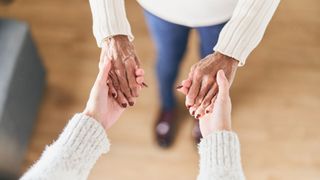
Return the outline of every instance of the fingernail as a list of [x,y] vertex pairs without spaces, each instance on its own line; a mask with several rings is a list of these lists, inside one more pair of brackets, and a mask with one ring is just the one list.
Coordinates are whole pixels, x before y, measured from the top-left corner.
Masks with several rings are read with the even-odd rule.
[[199,119],[200,115],[201,114],[197,114],[196,117],[196,119]]
[[149,86],[145,83],[143,82],[142,84],[143,86],[148,88]]
[[187,109],[190,109],[191,107],[191,105],[187,105]]
[[115,99],[116,94],[114,93],[112,93],[112,95]]
[[126,108],[127,106],[127,104],[126,103],[122,103],[122,107]]
[[134,102],[129,102],[129,105],[132,106],[134,105]]
[[183,87],[184,86],[180,85],[175,88],[178,89],[179,89]]
[[195,111],[193,111],[192,114],[193,117],[195,115]]
[[209,113],[209,110],[206,110],[206,113]]

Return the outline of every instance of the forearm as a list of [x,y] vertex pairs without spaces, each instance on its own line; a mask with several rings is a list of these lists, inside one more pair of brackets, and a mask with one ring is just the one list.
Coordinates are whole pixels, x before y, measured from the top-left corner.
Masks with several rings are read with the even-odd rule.
[[226,131],[215,131],[201,140],[201,143],[199,144],[200,164],[200,172],[197,180],[243,180],[245,179],[242,168],[240,154],[240,148],[239,141],[237,136],[234,132]]
[[238,60],[240,66],[243,66],[248,56],[259,43],[260,42],[271,19],[280,1],[281,0],[239,0],[232,17],[222,30],[220,34],[219,39],[214,49],[214,50],[222,53]]
[[99,47],[102,47],[103,40],[108,37],[110,37],[116,35],[127,35],[131,41],[134,38],[132,34],[130,25],[126,16],[125,5],[124,0],[90,0],[90,5],[92,14],[93,24],[93,32]]
[[36,164],[32,166],[30,170],[23,175],[22,180],[37,179],[42,179],[46,180],[53,179],[86,179],[90,171],[99,157],[104,153],[109,152],[109,142],[105,133],[105,131],[101,124],[95,120],[82,114],[76,114],[70,121],[55,143],[49,146],[47,146],[41,157]]

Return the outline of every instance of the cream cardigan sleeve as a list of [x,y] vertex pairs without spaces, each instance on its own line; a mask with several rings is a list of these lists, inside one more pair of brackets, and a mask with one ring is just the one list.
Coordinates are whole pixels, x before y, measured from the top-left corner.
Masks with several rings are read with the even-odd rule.
[[110,144],[103,128],[97,121],[83,114],[76,114],[69,122],[57,140],[51,146],[47,146],[45,150],[38,161],[22,176],[21,180],[86,180],[92,168],[100,156],[108,152]]
[[228,131],[217,131],[202,139],[199,145],[200,163],[199,162],[200,167],[200,171],[198,176],[198,180],[245,180],[241,164],[240,147],[239,141],[236,133]]
[[[89,117],[82,114],[76,114],[69,122],[61,134],[56,142],[46,148],[38,161],[22,176],[21,180],[85,180],[94,166],[98,158],[109,151],[110,143],[101,124]],[[238,139],[236,134],[232,132],[222,131],[217,131],[202,139],[199,145],[200,161],[200,173],[197,180],[243,180],[244,178],[241,166],[240,155],[240,148]],[[106,171],[105,179],[108,179],[108,174]],[[148,165],[153,165],[150,161]]]
[[219,38],[214,50],[226,55],[234,58],[238,60],[240,66],[243,66],[248,56],[259,43],[263,36],[268,24],[270,21],[280,1],[281,0],[239,0],[231,18],[225,26],[220,33]]
[[93,33],[96,39],[97,45],[102,48],[102,43],[105,38],[116,35],[127,35],[132,42],[134,38],[132,34],[130,25],[126,16],[125,5],[124,0],[89,0],[92,14],[93,22]]

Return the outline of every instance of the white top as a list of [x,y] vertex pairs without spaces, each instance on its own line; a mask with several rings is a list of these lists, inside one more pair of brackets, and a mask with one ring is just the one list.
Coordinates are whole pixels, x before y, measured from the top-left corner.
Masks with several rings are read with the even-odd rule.
[[[110,143],[101,124],[97,121],[89,117],[82,114],[76,114],[70,121],[58,138],[59,139],[49,146],[48,145],[38,161],[22,176],[21,180],[83,180],[87,179],[90,172],[99,157],[109,151]],[[240,155],[240,147],[238,138],[235,133],[226,131],[217,131],[202,139],[199,145],[200,163],[200,172],[197,180],[245,180],[242,169]],[[103,179],[108,179],[108,172],[107,172]],[[149,165],[153,165],[151,161]],[[180,177],[178,173],[176,177]]]
[[[280,1],[281,0],[239,0],[235,6],[235,0],[139,0],[140,4],[147,9],[160,17],[169,21],[178,23],[189,26],[206,25],[212,25],[229,19],[232,9],[233,12],[229,21],[221,31],[217,44],[213,49],[221,53],[236,59],[239,61],[239,66],[243,66],[248,56],[259,43],[263,36],[267,26],[271,19]],[[103,40],[108,37],[121,34],[129,36],[130,40],[133,40],[133,37],[130,26],[126,16],[124,0],[90,0],[90,4],[93,17],[93,30],[98,46],[101,47]]]
[[233,11],[237,4],[238,0],[137,0],[142,7],[150,12],[155,15],[167,21],[177,24],[179,24],[191,27],[208,26],[218,24],[225,22],[231,18]]

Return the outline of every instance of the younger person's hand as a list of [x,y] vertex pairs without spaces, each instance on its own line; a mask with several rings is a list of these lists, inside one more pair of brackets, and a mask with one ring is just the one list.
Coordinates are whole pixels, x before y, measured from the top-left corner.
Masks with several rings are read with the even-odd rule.
[[224,130],[231,131],[231,100],[229,94],[229,92],[230,84],[225,75],[223,70],[219,70],[217,74],[217,79],[216,79],[218,86],[218,93],[216,97],[216,100],[210,105],[213,110],[212,113],[206,114],[202,117],[199,120],[200,126],[200,130],[202,134],[203,138],[215,131],[220,131]]
[[[109,96],[109,89],[108,85],[109,77],[109,72],[111,68],[111,61],[103,61],[105,62],[100,62],[99,67],[99,72],[96,80],[90,93],[90,96],[85,109],[83,112],[84,114],[93,118],[100,122],[106,130],[108,129],[117,121],[124,110],[116,101],[114,98]],[[138,84],[142,84],[144,81],[143,75],[144,73],[142,69],[136,69],[136,80]],[[143,87],[139,86],[139,90]]]

